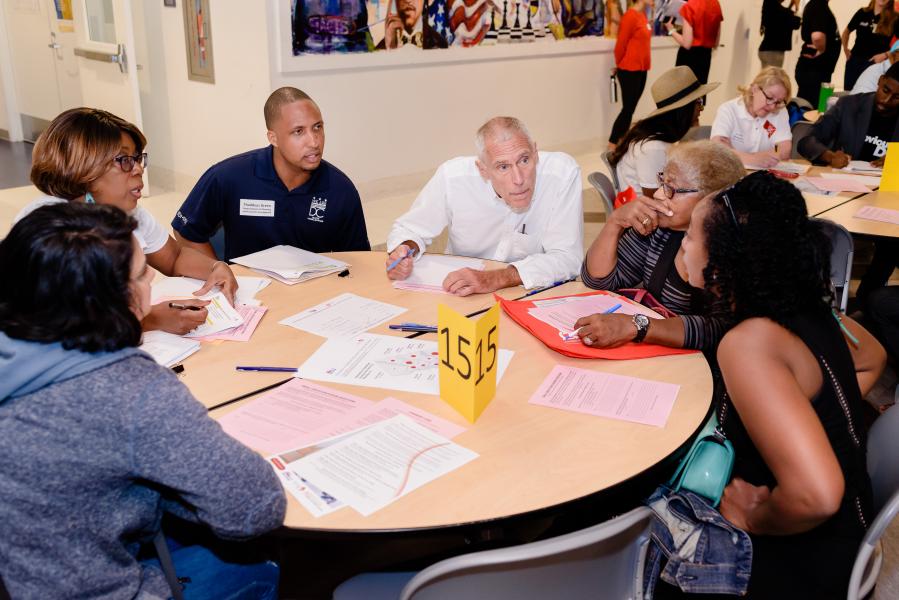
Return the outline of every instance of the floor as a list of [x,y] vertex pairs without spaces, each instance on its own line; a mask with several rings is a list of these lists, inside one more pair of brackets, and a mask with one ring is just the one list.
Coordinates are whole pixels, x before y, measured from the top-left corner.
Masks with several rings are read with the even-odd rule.
[[[359,184],[359,190],[362,197],[369,235],[373,248],[381,250],[393,221],[408,208],[418,191],[433,173],[427,171],[406,176]],[[27,143],[11,143],[0,139],[0,239],[6,233],[18,211],[39,193],[29,182],[32,145]],[[605,221],[605,215],[599,195],[587,182],[586,175],[594,171],[605,171],[597,147],[558,148],[571,153],[581,166],[583,178],[585,222],[584,239],[585,250],[600,231]],[[899,599],[899,518],[893,522],[883,539],[884,563],[874,596],[875,600]],[[153,190],[141,203],[162,223],[168,223],[186,196],[186,191]],[[877,405],[890,400],[897,384],[897,375],[891,368],[882,378],[870,399]]]

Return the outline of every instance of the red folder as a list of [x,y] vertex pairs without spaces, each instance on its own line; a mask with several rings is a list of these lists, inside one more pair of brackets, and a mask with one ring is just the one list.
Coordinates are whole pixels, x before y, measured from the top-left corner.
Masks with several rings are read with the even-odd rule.
[[[561,354],[576,358],[595,358],[625,360],[670,355],[695,353],[699,350],[675,348],[650,343],[630,343],[614,348],[595,348],[576,341],[566,342],[561,339],[556,328],[531,316],[527,310],[534,307],[533,300],[507,300],[495,295],[506,314],[551,349]],[[592,291],[572,296],[586,296],[602,294],[611,295],[624,302],[632,303],[632,301],[617,294],[605,291]],[[536,300],[546,300],[552,298],[540,298]],[[569,297],[571,296],[559,296],[553,298]]]

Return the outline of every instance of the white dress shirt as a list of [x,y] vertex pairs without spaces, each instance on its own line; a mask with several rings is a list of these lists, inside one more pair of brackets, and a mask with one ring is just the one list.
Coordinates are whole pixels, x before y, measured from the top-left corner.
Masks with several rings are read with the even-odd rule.
[[773,151],[776,145],[793,139],[787,110],[782,108],[763,117],[754,117],[748,112],[743,97],[739,96],[719,106],[711,131],[711,137],[721,137],[728,138],[733,149],[740,152],[749,153]]
[[[162,249],[169,238],[169,234],[148,211],[138,205],[130,214],[137,222],[137,227],[133,233],[139,244],[144,254],[151,254]],[[24,207],[13,219],[14,224],[33,211],[43,206],[67,202],[65,199],[46,195],[42,195]]]
[[524,286],[528,288],[544,287],[578,275],[583,255],[583,218],[580,170],[574,159],[563,153],[539,152],[535,189],[528,210],[515,213],[495,192],[490,182],[482,178],[477,168],[474,156],[454,158],[442,164],[417,197],[410,210],[396,221],[387,239],[387,247],[390,252],[406,240],[415,242],[423,251],[447,226],[449,231],[446,253],[511,263],[517,270]]

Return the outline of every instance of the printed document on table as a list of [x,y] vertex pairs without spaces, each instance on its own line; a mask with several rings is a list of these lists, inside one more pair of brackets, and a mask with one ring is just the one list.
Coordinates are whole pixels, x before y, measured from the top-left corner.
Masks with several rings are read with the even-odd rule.
[[477,453],[456,444],[417,424],[405,415],[398,415],[360,431],[291,464],[291,470],[318,488],[327,491],[365,516],[369,515],[425,484],[451,472],[478,457]]
[[209,304],[205,307],[208,312],[206,320],[203,324],[185,335],[185,337],[197,338],[206,336],[241,325],[245,320],[238,312],[228,301],[221,292],[217,292],[208,298]]
[[679,391],[679,385],[557,365],[530,399],[531,404],[566,410],[598,416],[662,427],[666,423]]
[[279,321],[280,324],[286,325],[324,337],[353,336],[394,318],[408,309],[366,298],[350,293],[344,293],[325,302]]
[[820,177],[827,179],[843,179],[856,181],[870,188],[878,187],[880,185],[881,177],[877,176],[857,174],[852,174],[840,172],[838,173],[821,173]]
[[284,282],[296,282],[305,277],[322,275],[343,269],[349,265],[344,262],[287,245],[280,245],[233,259],[232,262],[269,274]]
[[343,507],[344,503],[337,498],[302,477],[291,469],[292,464],[303,458],[330,446],[349,436],[353,435],[358,432],[354,430],[347,433],[313,443],[300,448],[278,454],[267,458],[286,491],[292,495],[316,518],[333,512]]
[[375,405],[372,401],[300,379],[294,379],[289,382],[233,411],[218,420],[225,432],[250,447],[271,453],[280,452],[290,448],[296,448],[322,439],[328,435],[310,435],[318,429],[353,415],[366,414],[369,407]]
[[842,169],[844,171],[868,173],[880,175],[882,174],[882,167],[873,167],[870,162],[859,160],[851,160],[847,166]]
[[[437,342],[364,333],[354,337],[329,338],[298,368],[297,376],[307,379],[428,394],[439,395],[438,356]],[[497,360],[497,386],[514,353],[500,348]]]
[[811,165],[786,161],[780,161],[772,169],[784,172],[801,174],[805,174],[810,169]]
[[603,294],[586,296],[578,296],[533,302],[534,307],[528,310],[529,314],[535,318],[557,328],[562,334],[569,334],[574,332],[575,323],[582,317],[605,312],[615,306],[620,305],[615,314],[631,315],[644,314],[651,318],[661,318],[658,314],[646,307],[619,297]]
[[868,186],[859,181],[845,177],[836,178],[812,177],[806,177],[806,181],[812,184],[821,191],[838,193],[843,192],[849,192],[866,193],[871,191]]
[[[205,281],[188,277],[160,277],[153,281],[151,292],[151,303],[156,304],[163,298],[198,298],[192,294],[203,287]],[[259,305],[259,301],[255,299],[255,295],[271,283],[271,279],[267,277],[235,276],[239,287],[235,295],[235,304]],[[221,289],[216,287],[209,293],[199,298],[206,299]]]
[[186,339],[180,336],[159,330],[151,330],[143,333],[139,348],[151,355],[156,362],[166,367],[170,367],[182,361],[200,349],[200,343],[194,340]]
[[469,268],[475,270],[484,270],[484,261],[480,259],[434,254],[425,254],[419,260],[415,261],[412,274],[406,279],[402,281],[395,281],[392,285],[396,288],[401,289],[439,293],[447,293],[443,288],[443,282],[449,273],[464,268]]
[[201,341],[211,341],[215,340],[248,342],[268,308],[261,306],[257,306],[242,304],[237,304],[235,308],[244,321],[241,325],[212,334],[206,336],[194,338]]
[[338,420],[315,431],[310,436],[316,440],[331,438],[390,418],[398,414],[404,414],[420,425],[438,435],[451,439],[466,430],[466,428],[392,397],[388,397],[376,404],[372,405],[361,411],[353,412]]
[[854,217],[867,220],[871,220],[895,224],[899,225],[899,210],[890,209],[871,206],[864,206],[855,213]]

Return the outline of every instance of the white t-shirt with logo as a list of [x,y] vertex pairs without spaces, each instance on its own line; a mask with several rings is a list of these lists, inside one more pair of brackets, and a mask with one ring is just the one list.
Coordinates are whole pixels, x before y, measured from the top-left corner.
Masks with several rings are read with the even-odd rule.
[[632,187],[636,193],[641,194],[641,188],[654,189],[659,188],[658,173],[662,172],[667,162],[667,153],[672,144],[658,140],[646,140],[631,144],[628,150],[621,158],[615,167],[620,186],[622,190]]
[[711,137],[721,137],[728,138],[732,147],[739,152],[751,153],[773,151],[776,145],[782,142],[792,140],[792,135],[789,122],[788,110],[782,108],[763,117],[754,117],[747,111],[743,97],[737,97],[720,105],[712,126]]
[[[155,219],[152,215],[141,206],[137,206],[130,214],[138,223],[134,235],[145,254],[151,254],[162,249],[169,238],[169,234]],[[61,203],[69,201],[64,199],[43,194],[24,207],[14,218],[13,223],[17,222],[33,211],[43,206]]]

